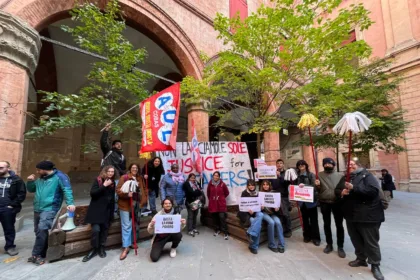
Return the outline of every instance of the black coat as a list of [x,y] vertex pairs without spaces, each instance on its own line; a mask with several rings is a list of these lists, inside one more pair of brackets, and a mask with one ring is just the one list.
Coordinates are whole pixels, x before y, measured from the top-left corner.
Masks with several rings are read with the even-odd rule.
[[120,151],[116,149],[112,148],[108,140],[108,131],[103,131],[103,133],[100,140],[101,149],[103,153],[103,160],[101,165],[101,169],[102,168],[109,165],[113,166],[118,172],[119,177],[120,177],[126,173],[126,160],[121,151]]
[[187,206],[191,203],[197,200],[202,198],[200,197],[204,195],[200,185],[197,182],[198,189],[196,190],[194,190],[191,186],[189,181],[185,181],[183,185],[183,189],[186,197],[185,205]]
[[342,209],[346,220],[351,222],[370,223],[376,223],[385,221],[384,211],[379,192],[380,187],[377,179],[370,173],[364,169],[356,174],[352,172],[350,182],[353,186],[353,188],[348,195],[341,198],[341,193],[345,186],[345,176],[338,185],[335,191],[337,197],[339,197],[342,201]]
[[381,177],[382,189],[382,190],[387,191],[392,191],[396,189],[395,185],[393,181],[392,174],[391,176],[388,172],[382,179]]
[[282,199],[287,198],[288,200],[289,194],[288,188],[291,182],[284,179],[286,170],[284,170],[280,172],[280,176],[277,176],[277,179],[270,179],[269,181],[271,182],[272,186],[272,191],[281,193],[281,197]]
[[85,220],[86,223],[95,224],[103,224],[110,223],[113,218],[115,206],[115,182],[111,185],[107,187],[103,187],[103,179],[97,178],[93,183],[90,193],[91,199]]
[[154,191],[156,195],[157,198],[159,194],[159,183],[161,179],[161,177],[165,175],[164,169],[162,167],[160,168],[155,168],[152,161],[147,162],[147,169],[146,171],[146,166],[145,164],[142,170],[142,175],[148,175],[148,179],[146,179],[147,186],[150,191]]
[[20,212],[22,208],[21,203],[25,200],[26,196],[26,186],[23,180],[17,175],[12,171],[9,171],[11,181],[9,195],[10,203],[11,204],[6,206],[12,206],[15,213],[19,213]]
[[[245,228],[248,228],[251,224],[250,218],[253,217],[255,217],[256,213],[251,214],[247,212],[244,212],[238,211],[237,216],[239,218],[241,226]],[[246,189],[242,192],[241,197],[253,197]]]

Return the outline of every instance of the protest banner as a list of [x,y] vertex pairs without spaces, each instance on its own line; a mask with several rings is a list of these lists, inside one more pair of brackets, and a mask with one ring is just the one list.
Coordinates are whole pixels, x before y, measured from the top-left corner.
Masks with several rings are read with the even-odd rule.
[[181,231],[181,215],[157,215],[154,217],[155,221],[155,234],[168,233],[177,233]]
[[310,186],[305,186],[302,188],[296,185],[290,185],[289,188],[289,200],[291,200],[303,202],[313,202],[314,200],[314,188]]
[[180,99],[180,84],[177,83],[146,99],[140,103],[140,114],[142,121],[142,144],[140,153],[149,152],[171,150],[175,149],[178,126]]
[[252,210],[254,212],[261,212],[261,206],[260,199],[257,195],[257,197],[241,197],[240,200],[239,207],[239,211],[243,212],[247,212],[250,210]]
[[254,167],[257,168],[261,166],[265,166],[268,164],[266,164],[264,159],[254,159]]
[[276,166],[269,166],[265,165],[267,166],[259,166],[257,170],[259,180],[273,179],[277,179],[277,170]]
[[280,208],[281,202],[281,197],[280,193],[263,192],[259,192],[260,202],[262,206],[270,208]]
[[[238,205],[242,191],[245,189],[247,181],[252,175],[252,171],[246,143],[242,142],[199,142],[198,146],[200,153],[200,165],[202,169],[203,186],[206,191],[208,183],[211,179],[213,172],[218,171],[221,173],[221,178],[229,189],[230,194],[227,198],[227,205]],[[167,151],[157,152],[157,156],[161,157],[165,171],[169,173],[171,164],[178,164],[182,173],[186,176],[191,173],[198,173],[195,169],[192,159],[192,148],[190,142],[177,142],[175,151]]]

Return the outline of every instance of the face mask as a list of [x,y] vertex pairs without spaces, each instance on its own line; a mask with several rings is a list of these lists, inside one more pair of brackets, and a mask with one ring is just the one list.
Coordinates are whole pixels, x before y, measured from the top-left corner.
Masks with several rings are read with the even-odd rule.
[[324,167],[324,170],[327,172],[331,172],[335,169],[332,167]]

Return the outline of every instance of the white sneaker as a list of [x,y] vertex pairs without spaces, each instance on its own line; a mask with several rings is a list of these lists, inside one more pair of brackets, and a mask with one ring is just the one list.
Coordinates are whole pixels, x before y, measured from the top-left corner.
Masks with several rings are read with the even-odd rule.
[[170,255],[171,259],[172,258],[176,257],[176,249],[175,248],[171,248]]

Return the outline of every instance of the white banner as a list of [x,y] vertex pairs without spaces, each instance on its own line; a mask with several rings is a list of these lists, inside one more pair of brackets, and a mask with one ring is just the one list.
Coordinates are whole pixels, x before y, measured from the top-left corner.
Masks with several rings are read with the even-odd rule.
[[181,231],[181,215],[155,215],[154,220],[155,218],[155,234],[168,233],[177,233]]
[[281,202],[281,197],[280,193],[264,192],[259,192],[260,201],[262,206],[270,208],[280,208]]
[[304,202],[313,202],[314,200],[314,188],[310,186],[306,186],[302,187],[302,188],[296,185],[290,185],[289,188],[289,200]]
[[252,210],[254,212],[260,212],[261,210],[261,206],[260,199],[257,195],[257,197],[242,197],[240,198],[239,211],[243,212],[247,212],[250,210]]
[[277,170],[276,166],[259,166],[257,170],[258,170],[258,178],[259,180],[272,179],[277,179]]
[[[203,188],[206,190],[208,183],[211,179],[213,172],[218,171],[221,173],[221,178],[229,189],[230,194],[227,198],[227,205],[238,205],[240,196],[246,185],[247,179],[250,179],[252,172],[249,156],[246,143],[242,142],[200,142],[199,147],[203,172]],[[182,173],[186,176],[191,173],[197,173],[193,166],[191,158],[191,148],[189,142],[177,142],[176,151],[157,152],[157,156],[162,158],[165,171],[168,172],[172,164],[178,164]]]

